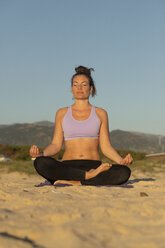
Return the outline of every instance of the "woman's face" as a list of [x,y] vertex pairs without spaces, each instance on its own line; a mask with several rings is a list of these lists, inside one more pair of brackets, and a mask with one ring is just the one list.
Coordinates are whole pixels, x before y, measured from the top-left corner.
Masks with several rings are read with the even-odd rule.
[[72,87],[72,92],[75,99],[88,99],[90,95],[91,92],[92,94],[92,88],[93,88],[92,86],[90,87],[88,78],[84,75],[78,75],[73,78]]

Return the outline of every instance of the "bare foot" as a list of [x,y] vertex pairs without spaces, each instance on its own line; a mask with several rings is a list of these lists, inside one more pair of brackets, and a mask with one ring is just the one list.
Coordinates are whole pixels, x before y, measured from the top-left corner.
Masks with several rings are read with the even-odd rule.
[[64,180],[58,180],[54,182],[54,185],[59,184],[63,184],[76,185],[81,185],[81,182],[80,181],[76,181]]
[[92,169],[86,172],[85,177],[86,181],[87,180],[96,176],[100,173],[104,171],[109,170],[112,166],[112,164],[106,163],[102,163],[100,166],[95,169]]
[[100,173],[104,171],[105,171],[109,170],[112,166],[112,164],[106,163],[102,163],[97,169],[99,172]]

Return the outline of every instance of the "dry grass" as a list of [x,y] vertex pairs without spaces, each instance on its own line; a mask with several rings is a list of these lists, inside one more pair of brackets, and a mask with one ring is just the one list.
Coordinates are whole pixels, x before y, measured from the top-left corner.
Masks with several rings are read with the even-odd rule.
[[152,176],[153,176],[158,173],[165,173],[165,160],[159,160],[145,159],[143,160],[135,161],[131,167],[132,169],[132,173],[140,172],[150,174]]
[[11,172],[15,171],[25,173],[30,175],[31,174],[37,174],[35,170],[33,165],[33,161],[29,160],[31,161],[14,161],[14,160],[11,162],[1,162],[0,165],[0,173],[5,172],[3,171],[7,172]]

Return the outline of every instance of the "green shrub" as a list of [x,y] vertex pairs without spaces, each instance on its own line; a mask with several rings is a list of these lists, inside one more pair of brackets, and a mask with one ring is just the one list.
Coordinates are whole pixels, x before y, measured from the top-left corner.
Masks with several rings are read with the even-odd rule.
[[31,148],[28,146],[16,146],[4,145],[0,145],[0,154],[3,154],[7,156],[12,159],[17,160],[30,160],[29,149]]

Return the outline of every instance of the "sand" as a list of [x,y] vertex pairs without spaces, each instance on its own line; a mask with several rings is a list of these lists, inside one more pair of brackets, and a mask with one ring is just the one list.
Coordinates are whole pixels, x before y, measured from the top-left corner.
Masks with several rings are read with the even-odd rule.
[[131,176],[128,184],[134,188],[110,187],[76,186],[62,187],[49,186],[35,187],[45,180],[36,175],[30,176],[15,172],[10,174],[4,173],[0,173],[0,248],[29,248],[33,247],[38,248],[89,248],[93,247],[118,248],[122,247],[125,248],[164,248],[165,244],[165,199],[164,192],[165,187],[164,174],[158,173],[153,176],[141,173]]

